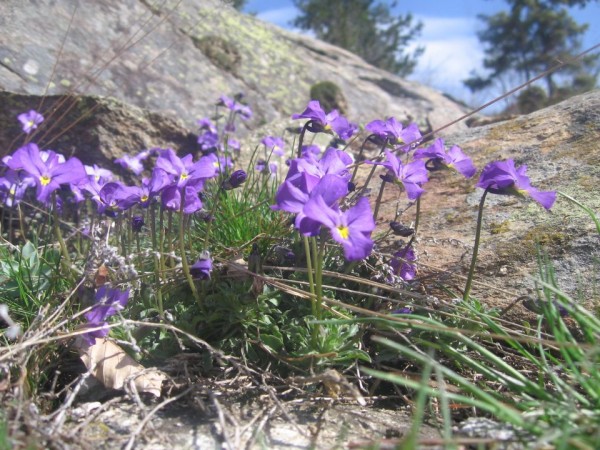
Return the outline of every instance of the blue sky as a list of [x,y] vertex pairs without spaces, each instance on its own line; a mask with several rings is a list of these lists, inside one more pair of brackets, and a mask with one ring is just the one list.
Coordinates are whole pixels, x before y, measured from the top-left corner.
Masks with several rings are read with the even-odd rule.
[[[476,106],[490,99],[499,91],[481,93],[473,96],[460,82],[469,76],[471,70],[481,70],[482,61],[484,56],[482,47],[478,41],[476,33],[483,28],[481,21],[477,19],[477,14],[492,14],[508,8],[503,0],[425,0],[408,2],[400,0],[395,10],[400,13],[409,12],[418,20],[423,22],[423,30],[420,36],[414,41],[414,45],[424,46],[425,50],[414,73],[409,78],[431,86]],[[298,13],[291,0],[249,0],[244,11],[257,13],[257,18],[291,30],[289,23]],[[585,9],[573,8],[570,12],[577,22],[590,24],[584,39],[585,49],[600,42],[600,2],[592,2]],[[514,86],[510,84],[507,89]]]

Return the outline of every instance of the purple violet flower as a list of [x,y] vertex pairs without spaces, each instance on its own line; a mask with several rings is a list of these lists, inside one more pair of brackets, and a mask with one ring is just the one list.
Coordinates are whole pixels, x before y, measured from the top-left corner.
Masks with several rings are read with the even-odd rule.
[[267,161],[261,159],[259,160],[258,160],[255,166],[256,171],[266,175],[275,174],[277,174],[278,170],[278,166],[277,162],[269,162],[267,165]]
[[174,183],[180,188],[185,186],[203,184],[204,180],[214,177],[217,173],[215,165],[217,161],[215,155],[210,155],[200,158],[197,162],[193,162],[191,153],[180,159],[172,149],[164,149],[157,159],[155,167],[164,171],[172,177]]
[[364,126],[368,130],[380,140],[390,145],[396,149],[400,148],[403,152],[407,152],[411,149],[408,144],[413,143],[413,144],[420,140],[422,136],[416,124],[412,123],[407,127],[403,128],[402,124],[393,117],[389,117],[386,121],[379,120],[375,120]]
[[199,126],[200,130],[207,130],[214,133],[217,133],[217,128],[209,118],[204,118],[197,120],[197,125]]
[[194,279],[198,279],[203,280],[210,279],[210,274],[213,268],[212,258],[208,257],[200,257],[190,268],[190,273]]
[[435,170],[445,168],[452,169],[461,174],[467,178],[471,178],[476,172],[476,170],[471,159],[463,153],[461,149],[455,145],[446,153],[443,139],[438,137],[430,147],[415,150],[414,159],[427,159],[426,168],[430,170]]
[[249,120],[252,116],[252,111],[249,106],[244,105],[229,97],[222,95],[218,104],[219,105],[224,106],[228,109],[234,113],[239,114],[243,120]]
[[108,182],[112,180],[114,176],[113,172],[109,170],[100,167],[95,164],[93,166],[85,165],[84,166],[87,175],[94,178],[96,182]]
[[358,129],[357,125],[349,122],[345,117],[341,116],[337,110],[333,110],[328,114],[326,114],[317,100],[311,100],[308,104],[304,112],[300,114],[293,114],[291,119],[310,119],[306,129],[314,133],[323,132],[329,133],[334,132],[342,139],[347,141]]
[[200,147],[201,153],[206,154],[211,153],[216,151],[218,147],[219,141],[219,136],[217,132],[211,130],[207,130],[199,136],[197,141]]
[[485,167],[481,173],[479,181],[476,186],[495,194],[506,195],[515,195],[523,197],[528,196],[548,210],[552,207],[556,199],[556,191],[539,191],[535,188],[531,186],[529,178],[526,175],[527,165],[516,168],[513,159],[507,159],[509,160],[492,162]]
[[143,172],[144,168],[143,161],[149,157],[151,152],[147,150],[145,150],[132,157],[131,155],[125,154],[120,158],[114,160],[115,163],[139,176]]
[[382,166],[388,169],[388,173],[382,178],[386,181],[404,185],[406,192],[409,200],[417,200],[425,190],[420,186],[428,181],[428,173],[425,167],[424,161],[420,160],[414,161],[404,165],[393,152],[386,150],[386,161],[382,162],[383,163],[367,161],[368,163]]
[[202,208],[202,202],[199,196],[199,192],[194,185],[180,187],[174,186],[169,186],[162,191],[161,197],[163,206],[167,209],[180,212],[181,206],[182,192],[183,194],[183,214],[192,214],[198,211]]
[[327,206],[331,206],[335,205],[337,201],[348,193],[348,183],[340,176],[333,174],[327,174],[320,179],[305,172],[301,172],[285,180],[279,188],[275,196],[276,204],[270,207],[274,210],[281,210],[297,214],[295,220],[295,226],[302,235],[317,235],[319,231],[321,222],[308,218],[304,212],[305,206],[310,199],[316,197],[320,197]]
[[125,210],[137,203],[137,188],[135,187],[126,186],[119,182],[110,182],[103,185],[98,194],[99,201],[98,210],[99,213],[104,213],[109,216],[114,217],[117,213]]
[[278,156],[284,156],[284,148],[285,144],[283,139],[281,137],[267,136],[260,141],[265,146],[267,150],[272,150],[272,153]]
[[36,144],[30,143],[23,147],[19,148],[7,162],[8,167],[14,170],[22,170],[31,176],[35,181],[37,188],[37,200],[43,203],[47,203],[49,196],[63,184],[76,184],[87,178],[83,164],[77,158],[73,157],[66,161],[61,162],[62,155],[57,154],[52,151],[41,152]]
[[303,158],[304,157],[309,155],[315,158],[320,156],[322,151],[320,147],[316,145],[303,145],[301,154]]
[[28,134],[33,130],[37,129],[38,125],[42,123],[44,119],[43,115],[34,110],[30,110],[29,112],[20,114],[17,117],[21,123],[23,132]]
[[19,204],[25,195],[27,189],[36,185],[35,181],[33,178],[22,171],[16,171],[8,168],[3,177],[0,177],[0,203],[9,207],[11,207]]
[[393,273],[401,278],[405,281],[409,281],[414,279],[416,275],[416,265],[412,263],[416,260],[416,256],[412,246],[408,245],[407,246],[395,253],[393,258],[390,263],[393,270]]
[[362,259],[368,256],[371,252],[374,244],[370,237],[372,232],[375,228],[375,223],[373,219],[373,214],[367,198],[361,198],[355,206],[343,212],[336,208],[329,207],[321,196],[315,196],[308,201],[303,210],[304,213],[308,218],[320,223],[329,228],[332,238],[343,246],[345,258],[349,261],[353,261]]
[[95,300],[95,304],[91,310],[84,315],[88,322],[87,327],[92,328],[102,327],[101,329],[83,334],[83,338],[91,345],[95,344],[95,339],[107,336],[109,331],[107,319],[126,307],[129,297],[129,289],[122,291],[118,289],[109,288],[104,285],[97,289]]

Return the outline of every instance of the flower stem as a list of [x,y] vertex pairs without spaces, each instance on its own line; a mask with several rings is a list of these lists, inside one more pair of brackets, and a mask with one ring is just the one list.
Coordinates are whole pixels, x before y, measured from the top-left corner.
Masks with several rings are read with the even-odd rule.
[[[377,169],[377,165],[373,163],[371,170],[368,175],[364,185],[362,188],[363,191],[367,189],[376,169]],[[377,158],[378,159],[383,154],[387,144],[383,143],[385,144],[381,147],[380,152]]]
[[386,181],[382,180],[379,193],[376,202],[374,211],[373,216],[374,221],[377,222],[377,218],[382,199],[383,194],[385,189]]
[[479,205],[478,212],[477,225],[474,246],[472,257],[466,284],[463,296],[463,300],[466,301],[468,300],[471,289],[474,274],[477,258],[480,240],[482,224],[483,209],[488,190],[485,190],[481,198]]
[[301,131],[300,134],[298,144],[297,158],[300,158],[302,155],[302,147],[305,133],[309,125],[313,121],[308,121],[304,126]]
[[416,236],[418,229],[420,217],[421,208],[420,195],[416,200],[416,214],[414,228],[414,235],[416,238]]
[[191,290],[194,297],[199,306],[202,307],[202,301],[199,295],[197,290],[193,279],[190,272],[186,254],[185,244],[184,227],[184,206],[185,192],[186,188],[184,186],[181,193],[180,208],[179,238],[179,242],[182,261],[182,268]]
[[214,197],[213,204],[211,208],[209,213],[207,226],[205,234],[203,248],[203,252],[208,250],[209,239],[212,227],[212,223],[214,220],[214,215],[217,207],[220,201],[222,188],[219,187]]
[[163,318],[164,314],[161,286],[161,271],[159,255],[157,247],[156,224],[155,204],[151,204],[149,208],[150,217],[151,233],[153,252],[154,265],[155,277],[155,289],[157,301],[157,307],[160,317]]
[[310,293],[314,296],[311,298],[312,306],[312,313],[316,318],[316,309],[315,288],[312,264],[310,247],[309,242],[307,236],[303,236],[304,246],[306,257],[307,272],[309,284]]
[[314,262],[313,264],[315,269],[315,283],[316,305],[316,314],[317,320],[322,320],[322,273],[324,246],[322,245],[318,250],[317,245],[317,238],[313,237],[311,240],[312,250],[312,255]]
[[62,255],[63,255],[64,265],[67,270],[67,273],[71,274],[72,268],[72,263],[68,251],[67,247],[63,238],[60,230],[60,226],[58,214],[58,210],[56,198],[56,194],[53,192],[52,201],[53,205],[52,209],[53,219],[53,226],[56,239],[58,240]]

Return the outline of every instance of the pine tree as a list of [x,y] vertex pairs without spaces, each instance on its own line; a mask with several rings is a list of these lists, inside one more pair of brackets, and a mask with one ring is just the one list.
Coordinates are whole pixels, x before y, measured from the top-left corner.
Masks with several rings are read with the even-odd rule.
[[[507,0],[511,10],[491,15],[480,15],[479,18],[486,24],[486,28],[478,34],[479,39],[485,46],[484,66],[489,72],[488,76],[482,76],[475,73],[463,83],[473,92],[487,88],[502,76],[516,74],[524,81],[551,68],[560,62],[573,60],[573,56],[581,51],[581,38],[589,25],[576,23],[567,10],[567,6],[585,6],[588,0]],[[550,73],[544,77],[546,94],[549,102],[559,100],[595,84],[597,75],[594,71],[598,64],[598,55],[592,55],[570,64],[560,72],[560,77],[568,81],[561,86],[557,85],[556,74]]]
[[391,10],[397,5],[375,4],[374,0],[331,0],[326,2],[319,0],[294,0],[295,5],[302,13],[293,21],[293,25],[305,30],[312,30],[318,38],[348,50],[360,56],[368,63],[401,76],[409,75],[413,71],[419,56],[423,53],[423,48],[418,48],[411,53],[406,53],[406,47],[421,32],[422,23],[414,24],[412,14],[394,16]]

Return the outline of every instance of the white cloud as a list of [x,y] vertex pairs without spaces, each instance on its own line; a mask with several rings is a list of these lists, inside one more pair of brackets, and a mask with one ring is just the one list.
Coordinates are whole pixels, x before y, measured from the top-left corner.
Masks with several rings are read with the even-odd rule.
[[416,41],[412,43],[412,47],[421,46],[425,47],[425,51],[418,61],[418,65],[410,78],[414,80],[433,87],[464,100],[469,100],[471,96],[470,92],[462,85],[462,80],[468,78],[472,69],[481,72],[484,54],[475,32],[478,21],[474,18],[458,17],[454,18],[423,16],[415,18],[423,22],[423,30],[421,35]]

